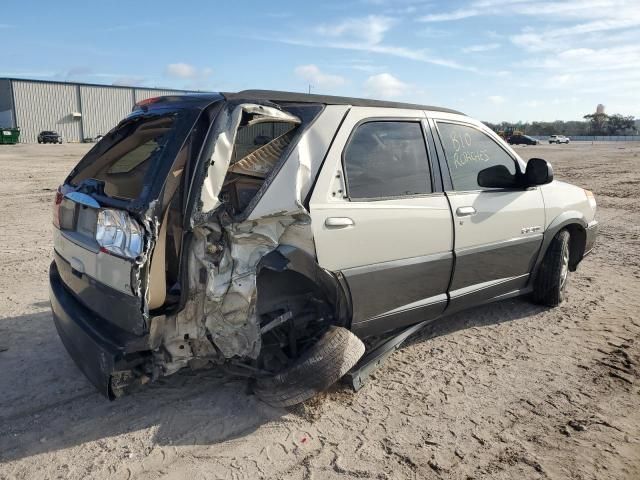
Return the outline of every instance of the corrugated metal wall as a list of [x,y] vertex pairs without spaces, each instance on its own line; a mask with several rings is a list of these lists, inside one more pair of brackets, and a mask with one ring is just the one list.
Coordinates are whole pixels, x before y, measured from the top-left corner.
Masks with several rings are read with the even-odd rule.
[[21,127],[20,141],[26,143],[36,142],[38,133],[43,130],[54,130],[61,134],[66,141],[80,141],[81,135],[81,118],[72,118],[72,112],[80,112],[78,92],[77,86],[73,85],[22,81],[17,80],[12,82],[15,101],[14,106],[17,126]]
[[[148,98],[157,96],[183,94],[188,92],[175,90],[106,86],[53,82],[18,80],[7,80],[12,84],[15,100],[13,111],[17,124],[21,129],[20,141],[24,143],[37,143],[37,135],[44,130],[54,130],[61,134],[65,142],[80,142],[86,138],[93,138],[100,134],[104,135],[130,113],[135,103]],[[0,93],[9,106],[12,102],[9,93]],[[80,113],[81,117],[74,117],[71,113]]]
[[158,90],[139,88],[134,88],[135,100],[136,103],[142,100],[153,97],[170,95],[183,94],[188,92],[178,92],[170,90]]
[[84,138],[94,138],[98,135],[104,135],[114,127],[119,121],[130,113],[133,106],[133,92],[131,88],[107,88],[96,86],[80,85],[80,91],[82,114],[83,134]]

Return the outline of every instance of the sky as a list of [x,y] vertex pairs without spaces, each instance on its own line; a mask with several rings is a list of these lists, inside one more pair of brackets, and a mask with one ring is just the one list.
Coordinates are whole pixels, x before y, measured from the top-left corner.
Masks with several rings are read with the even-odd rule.
[[595,111],[597,103],[605,104],[607,113],[640,116],[640,0],[444,0],[232,1],[74,1],[52,2],[4,0],[0,22],[0,77],[11,77],[215,91],[235,91],[252,88],[297,91],[395,100],[454,108],[484,121],[530,121],[575,120]]

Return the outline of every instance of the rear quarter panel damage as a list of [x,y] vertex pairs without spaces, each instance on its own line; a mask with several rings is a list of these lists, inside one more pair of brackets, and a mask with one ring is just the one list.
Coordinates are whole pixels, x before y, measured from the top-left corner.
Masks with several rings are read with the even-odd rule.
[[235,134],[244,112],[293,121],[290,114],[268,105],[238,104],[231,110],[224,110],[213,139],[213,147],[200,196],[200,207],[192,213],[193,240],[189,254],[189,292],[185,308],[177,314],[158,318],[157,324],[152,326],[152,340],[157,347],[163,346],[167,353],[162,359],[166,375],[200,358],[221,362],[234,358],[258,358],[261,346],[260,322],[256,312],[257,292],[257,278],[262,258],[282,245],[291,245],[306,252],[315,259],[309,212],[304,205],[331,142],[348,108],[347,106],[327,106],[300,135],[277,172],[265,181],[266,187],[243,220],[234,220],[226,214],[218,197],[232,157]]

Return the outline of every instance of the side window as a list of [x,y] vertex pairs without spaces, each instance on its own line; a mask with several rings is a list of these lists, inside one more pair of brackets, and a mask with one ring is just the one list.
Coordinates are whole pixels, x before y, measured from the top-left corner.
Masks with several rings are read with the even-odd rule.
[[425,142],[420,122],[384,121],[373,121],[357,126],[343,154],[343,158],[348,194],[351,199],[367,199],[431,193],[431,177]]
[[487,135],[474,127],[450,123],[438,122],[438,127],[442,140],[448,165],[450,170],[454,189],[458,191],[475,190],[481,190],[486,188],[478,186],[477,178],[480,171],[489,167],[500,165],[506,167],[505,175],[512,176],[515,184],[516,174],[516,167],[515,160],[492,139]]

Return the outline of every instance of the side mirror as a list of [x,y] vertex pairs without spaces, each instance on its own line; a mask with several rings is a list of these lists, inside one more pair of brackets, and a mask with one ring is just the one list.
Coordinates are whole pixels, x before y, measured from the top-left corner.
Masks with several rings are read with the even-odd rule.
[[493,188],[512,188],[520,186],[516,176],[510,172],[506,166],[502,165],[495,165],[484,169],[479,172],[477,178],[478,185],[482,187]]
[[527,164],[524,176],[524,183],[528,186],[534,186],[547,184],[553,181],[554,176],[552,166],[546,160],[539,158],[531,158]]

